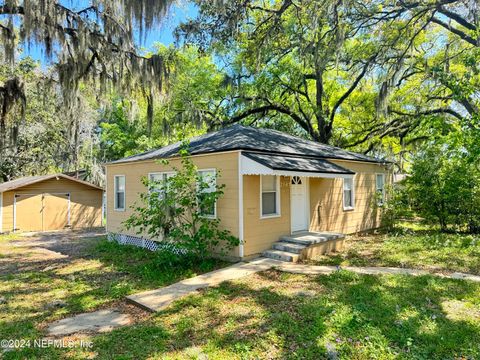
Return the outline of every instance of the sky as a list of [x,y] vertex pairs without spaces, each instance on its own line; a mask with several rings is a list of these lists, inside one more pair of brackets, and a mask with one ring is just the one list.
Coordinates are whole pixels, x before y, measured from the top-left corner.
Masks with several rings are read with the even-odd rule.
[[[153,45],[158,42],[167,45],[173,44],[175,40],[173,34],[174,30],[180,23],[185,21],[190,18],[194,18],[198,13],[197,7],[192,3],[187,0],[177,0],[170,8],[165,18],[157,29],[152,29],[141,42],[137,42],[143,49],[148,50],[153,49]],[[47,65],[44,57],[42,48],[33,44],[29,47],[25,45],[23,47],[23,52],[20,57],[25,57],[29,56],[36,60],[40,61],[43,65]],[[87,7],[89,2],[88,0],[66,0],[61,2],[73,9],[81,9]]]

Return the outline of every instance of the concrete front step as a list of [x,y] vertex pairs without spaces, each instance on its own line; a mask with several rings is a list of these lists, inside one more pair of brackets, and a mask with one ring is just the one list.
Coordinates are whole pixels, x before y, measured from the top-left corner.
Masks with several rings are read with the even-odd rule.
[[301,254],[302,252],[307,246],[305,245],[300,244],[296,243],[279,241],[273,244],[272,247],[275,250],[277,250],[289,252],[297,254]]
[[315,233],[311,232],[305,232],[303,233],[281,236],[280,239],[281,242],[285,242],[304,245],[307,246],[321,243],[332,240],[341,239],[345,237],[344,234],[328,232]]
[[295,253],[284,251],[272,249],[271,250],[267,250],[263,252],[263,256],[273,259],[288,262],[292,262],[296,263],[299,259],[300,255]]

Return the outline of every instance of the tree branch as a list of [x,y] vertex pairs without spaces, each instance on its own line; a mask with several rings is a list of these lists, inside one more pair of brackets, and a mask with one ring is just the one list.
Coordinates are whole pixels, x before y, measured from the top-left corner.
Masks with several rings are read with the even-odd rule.
[[459,113],[452,109],[448,108],[436,108],[438,109],[434,109],[413,113],[408,113],[396,110],[390,110],[390,112],[395,114],[398,115],[412,117],[424,116],[436,114],[449,114],[459,119],[460,120],[464,120],[464,117]]
[[222,124],[227,125],[236,123],[249,116],[254,114],[261,113],[266,113],[270,111],[275,111],[289,116],[314,138],[317,136],[314,130],[311,125],[300,116],[287,107],[280,104],[276,104],[270,103],[270,104],[257,107],[249,109],[243,112],[232,117],[227,121]]
[[462,26],[470,30],[476,31],[476,29],[477,29],[475,25],[469,22],[458,14],[453,12],[446,9],[442,6],[441,5],[437,5],[437,11],[441,13],[451,19],[455,21]]
[[452,26],[433,16],[431,19],[431,21],[443,27],[453,33],[457,35],[462,39],[475,46],[478,46],[477,40],[476,40],[468,35],[464,32]]
[[375,59],[376,55],[372,57],[371,57],[364,66],[362,70],[351,85],[347,90],[337,101],[333,107],[330,115],[329,124],[330,128],[332,126],[336,112],[338,109],[342,104],[351,94],[356,88],[367,72],[369,66],[374,59]]

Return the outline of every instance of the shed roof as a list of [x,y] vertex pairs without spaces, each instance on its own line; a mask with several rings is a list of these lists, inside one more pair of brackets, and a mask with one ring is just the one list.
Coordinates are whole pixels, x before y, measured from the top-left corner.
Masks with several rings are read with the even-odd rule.
[[[327,145],[297,137],[275,130],[236,125],[214,132],[208,133],[204,135],[192,138],[189,143],[189,153],[193,155],[238,150],[242,150],[260,152],[275,154],[322,158],[379,163],[384,163],[388,161],[345,150],[340,148]],[[161,148],[113,161],[108,164],[123,163],[164,158],[177,156],[182,146],[181,141]]]
[[41,182],[55,178],[62,178],[89,186],[96,189],[103,190],[103,188],[85,181],[63,174],[59,173],[60,174],[55,174],[32,176],[19,178],[11,181],[5,182],[0,184],[0,193],[2,192],[9,191],[26,186],[36,183]]

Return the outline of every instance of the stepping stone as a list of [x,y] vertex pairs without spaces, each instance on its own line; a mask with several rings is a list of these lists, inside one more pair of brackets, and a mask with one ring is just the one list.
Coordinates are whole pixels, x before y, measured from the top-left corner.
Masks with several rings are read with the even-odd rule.
[[127,314],[123,314],[116,310],[101,310],[94,312],[81,314],[54,322],[47,328],[48,335],[55,336],[63,336],[80,332],[107,332],[112,330],[117,327],[128,325],[131,323],[131,319]]

